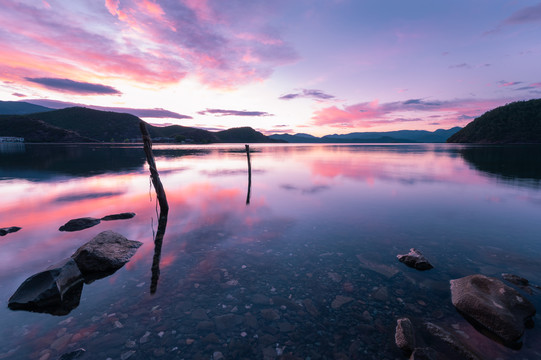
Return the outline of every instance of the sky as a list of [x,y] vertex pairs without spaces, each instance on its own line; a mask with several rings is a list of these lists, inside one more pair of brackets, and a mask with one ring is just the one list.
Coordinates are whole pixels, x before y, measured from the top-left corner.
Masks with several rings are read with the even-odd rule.
[[132,113],[153,124],[178,124],[216,131],[241,126],[250,126],[268,135],[275,133],[308,133],[316,136],[356,132],[412,129],[433,130],[465,125],[488,110],[511,102],[541,97],[541,2],[528,0],[463,0],[445,1],[423,0],[127,0],[0,0],[0,100],[32,102],[55,108],[76,104]]

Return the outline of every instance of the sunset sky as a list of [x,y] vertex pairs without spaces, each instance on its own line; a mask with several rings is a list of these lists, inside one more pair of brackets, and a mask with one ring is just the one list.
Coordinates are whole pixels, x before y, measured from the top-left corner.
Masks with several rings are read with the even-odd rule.
[[0,0],[0,100],[30,101],[51,107],[61,107],[68,103],[98,106],[133,113],[154,124],[170,123],[216,130],[240,126],[250,126],[265,133],[309,133],[317,136],[358,131],[382,131],[406,129],[436,129],[463,126],[489,109],[514,101],[541,98],[541,2],[529,0],[457,0],[453,1],[405,0],[99,0]]

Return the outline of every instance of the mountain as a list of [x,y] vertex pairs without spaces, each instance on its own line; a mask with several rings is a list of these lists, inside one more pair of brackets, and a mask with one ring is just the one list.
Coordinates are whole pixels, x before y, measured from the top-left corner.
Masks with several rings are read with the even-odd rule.
[[284,142],[274,139],[270,138],[255,130],[250,127],[241,127],[237,128],[232,128],[227,130],[216,132],[216,136],[220,139],[221,142],[230,143],[242,143],[246,142],[251,143],[257,143],[280,142]]
[[[0,136],[9,136],[24,137],[26,142],[126,142],[136,142],[141,141],[141,134],[139,128],[140,118],[130,114],[96,110],[80,107],[68,108],[24,115],[0,115],[4,125],[0,127]],[[203,143],[234,142],[276,142],[249,127],[226,130],[216,133],[200,129],[175,125],[160,127],[147,124],[147,128],[154,142],[180,142]]]
[[293,143],[443,143],[452,135],[461,129],[460,127],[455,127],[447,130],[439,129],[433,132],[422,130],[406,130],[383,132],[357,132],[339,135],[337,134],[327,135],[320,138],[305,134],[297,134],[293,135],[285,134],[281,134],[271,135],[270,138],[274,139],[278,139]]
[[13,101],[0,101],[0,114],[11,115],[21,115],[49,111],[53,109],[42,106],[31,104],[32,103]]
[[95,140],[79,135],[78,133],[73,131],[59,128],[51,125],[43,121],[26,116],[18,115],[0,115],[0,134],[3,136],[24,137],[26,142],[94,142]]
[[485,113],[471,122],[460,131],[449,138],[446,142],[455,143],[473,143],[494,144],[517,143],[541,143],[541,98],[536,100],[522,101],[511,103],[501,107],[496,108]]

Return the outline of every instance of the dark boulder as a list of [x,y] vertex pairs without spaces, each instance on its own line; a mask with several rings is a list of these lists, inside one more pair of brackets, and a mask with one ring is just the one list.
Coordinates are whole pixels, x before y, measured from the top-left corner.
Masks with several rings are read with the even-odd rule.
[[25,280],[11,297],[8,302],[8,307],[13,310],[25,310],[35,312],[43,312],[55,315],[66,315],[73,309],[78,306],[83,284],[83,277],[77,265],[73,259],[68,258],[42,272],[36,274]]
[[533,326],[532,318],[535,314],[536,310],[533,304],[525,298],[516,290],[506,285],[500,280],[477,274],[450,281],[451,287],[452,303],[461,314],[477,328],[487,335],[511,348],[520,348],[521,344],[520,340],[526,326]]
[[433,268],[433,267],[420,251],[413,248],[411,248],[408,254],[401,255],[397,255],[398,260],[403,263],[410,267],[414,268],[418,270],[428,270]]
[[131,212],[125,212],[127,213],[123,213],[108,215],[100,219],[103,221],[121,220],[133,218],[135,215],[135,213]]
[[84,217],[86,218],[81,218],[73,219],[69,221],[65,224],[59,228],[59,231],[65,231],[69,232],[78,231],[95,226],[101,222],[101,220],[99,219],[88,217]]
[[395,332],[395,343],[405,354],[409,356],[413,351],[415,347],[415,340],[414,329],[412,324],[409,318],[401,318],[397,320],[397,324]]
[[84,277],[86,283],[88,283],[112,274],[130,260],[142,243],[138,241],[129,240],[120,234],[110,231],[105,231],[100,233],[91,240],[79,248],[72,256]]
[[0,236],[4,236],[10,233],[16,232],[22,229],[20,227],[12,226],[10,227],[4,228],[0,228]]

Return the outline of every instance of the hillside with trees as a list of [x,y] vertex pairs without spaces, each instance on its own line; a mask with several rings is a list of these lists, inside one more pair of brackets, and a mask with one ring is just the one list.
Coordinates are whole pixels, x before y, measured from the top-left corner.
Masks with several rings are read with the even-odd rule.
[[522,101],[511,103],[501,107],[496,108],[487,112],[470,123],[465,127],[450,137],[446,142],[454,143],[506,144],[519,143],[541,143],[541,98],[536,100]]

